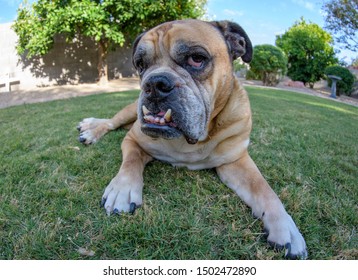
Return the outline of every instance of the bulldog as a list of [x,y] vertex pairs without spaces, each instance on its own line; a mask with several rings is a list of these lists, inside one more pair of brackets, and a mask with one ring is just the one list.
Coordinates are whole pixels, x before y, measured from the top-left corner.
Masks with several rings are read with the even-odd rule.
[[248,95],[233,73],[233,61],[239,57],[248,64],[252,58],[252,45],[246,33],[238,24],[226,21],[210,22],[195,20],[181,20],[164,23],[140,35],[133,44],[133,63],[139,74],[141,91],[137,100],[123,109],[110,119],[85,118],[77,127],[80,132],[79,141],[87,145],[96,142],[108,132],[129,125],[130,129],[122,142],[123,160],[118,173],[105,189],[101,203],[108,215],[126,212],[133,213],[142,203],[143,171],[147,163],[154,159],[169,163],[175,166],[183,166],[193,170],[215,168],[220,179],[240,197],[252,210],[254,216],[260,218],[263,222],[269,244],[275,248],[284,249],[286,258],[307,258],[307,253],[305,241],[291,217],[286,211],[279,198],[270,187],[249,155],[248,150],[252,121]]

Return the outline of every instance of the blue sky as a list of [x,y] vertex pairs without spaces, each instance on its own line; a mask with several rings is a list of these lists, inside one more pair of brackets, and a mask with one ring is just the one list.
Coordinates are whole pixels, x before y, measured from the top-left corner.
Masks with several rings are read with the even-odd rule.
[[320,11],[321,1],[293,0],[212,0],[208,0],[208,12],[209,19],[220,20],[226,19],[235,21],[241,25],[247,32],[252,39],[254,45],[266,43],[274,44],[276,35],[283,33],[298,20],[302,16],[306,19],[323,26],[324,22],[323,17]]
[[5,23],[12,22],[16,17],[16,13],[19,6],[23,1],[21,0],[0,0],[0,25],[1,23]]
[[[207,18],[211,20],[231,20],[237,22],[246,30],[254,45],[261,44],[274,44],[276,35],[282,34],[293,25],[295,21],[299,20],[301,16],[323,27],[324,23],[324,18],[322,14],[321,8],[323,0],[208,0],[207,11]],[[16,12],[22,0],[0,0],[0,23],[12,22],[16,17]],[[352,58],[357,56],[358,54],[346,50],[342,50],[338,57],[342,58],[346,57],[345,61],[350,62]]]

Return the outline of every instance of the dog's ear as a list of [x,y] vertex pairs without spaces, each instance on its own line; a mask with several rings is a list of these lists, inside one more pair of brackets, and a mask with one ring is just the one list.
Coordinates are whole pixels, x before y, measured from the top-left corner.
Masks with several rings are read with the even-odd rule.
[[210,23],[220,31],[224,37],[226,42],[228,46],[228,50],[233,60],[237,59],[239,56],[244,62],[248,63],[252,60],[252,56],[253,52],[252,44],[248,36],[244,30],[241,26],[233,22],[227,21],[215,21]]
[[136,51],[138,44],[140,40],[146,32],[144,32],[139,35],[137,37],[132,44],[132,62],[134,66],[134,60],[133,62],[134,55]]

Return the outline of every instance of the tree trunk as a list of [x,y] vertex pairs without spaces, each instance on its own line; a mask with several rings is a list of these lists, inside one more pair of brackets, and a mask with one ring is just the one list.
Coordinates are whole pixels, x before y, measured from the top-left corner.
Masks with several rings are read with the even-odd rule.
[[98,67],[97,65],[98,73],[98,84],[103,85],[108,83],[108,65],[107,61],[108,47],[108,42],[104,41],[105,40],[100,40],[98,43]]

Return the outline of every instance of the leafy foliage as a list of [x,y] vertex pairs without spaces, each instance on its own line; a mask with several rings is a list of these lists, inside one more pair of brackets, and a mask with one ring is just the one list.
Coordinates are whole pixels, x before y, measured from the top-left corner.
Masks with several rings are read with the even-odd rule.
[[111,0],[64,0],[60,1],[40,0],[30,5],[25,5],[18,10],[18,15],[13,27],[19,38],[17,49],[19,54],[25,54],[29,57],[46,54],[52,47],[54,43],[54,36],[57,34],[65,34],[69,42],[75,38],[79,34],[92,38],[98,43],[99,49],[99,63],[98,68],[100,76],[106,76],[106,56],[111,47],[124,44],[126,40],[133,40],[135,36],[139,34],[145,30],[165,21],[186,18],[196,18],[202,16],[204,12],[204,6],[207,0],[198,0],[194,1],[188,0],[171,0],[167,1],[157,0],[123,0],[119,1]]
[[325,22],[326,20],[325,28],[333,32],[336,36],[337,42],[342,44],[347,49],[354,51],[358,51],[358,0],[330,0],[323,4],[322,8],[325,12]]
[[251,70],[258,76],[262,78],[263,84],[269,86],[273,86],[277,84],[279,80],[279,76],[285,74],[287,67],[287,59],[285,55],[282,50],[277,47],[267,44],[262,45],[258,45],[254,47],[254,55],[253,59],[250,64]]
[[260,80],[263,78],[260,75],[260,74],[255,73],[250,69],[249,69],[246,74],[246,80]]
[[[337,95],[345,94],[349,96],[352,92],[355,79],[354,75],[350,72],[347,68],[336,65],[332,66],[330,66],[325,69],[325,74],[328,75],[333,75],[342,78],[342,80],[337,81]],[[328,85],[331,86],[332,82],[328,77]]]
[[338,62],[332,45],[333,41],[331,35],[325,31],[319,26],[313,23],[307,23],[302,17],[301,20],[297,22],[287,31],[282,35],[277,36],[276,41],[276,45],[282,49],[286,54],[288,58],[288,76],[293,80],[301,81],[313,88],[314,83],[323,78],[325,68]]

